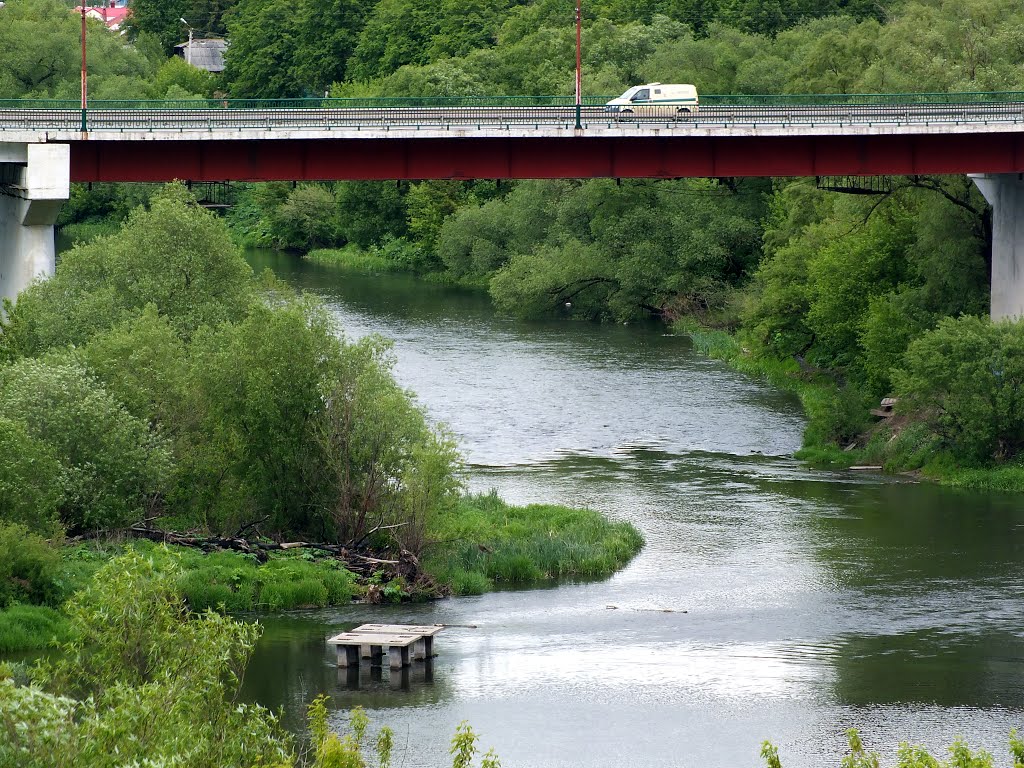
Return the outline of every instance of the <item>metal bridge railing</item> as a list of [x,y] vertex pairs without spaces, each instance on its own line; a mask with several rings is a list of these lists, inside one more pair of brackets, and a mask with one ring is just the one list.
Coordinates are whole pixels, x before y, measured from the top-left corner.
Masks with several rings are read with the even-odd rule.
[[607,126],[633,123],[677,125],[681,123],[699,125],[894,123],[1003,121],[1024,122],[1024,92],[995,93],[888,94],[704,95],[697,115],[657,116],[617,115],[605,111],[606,96],[587,97],[578,112],[571,97],[545,96],[334,99],[234,100],[193,99],[166,101],[94,101],[86,111],[77,102],[39,99],[0,100],[0,130],[93,130],[126,131],[281,129],[347,129],[479,127],[526,126]]

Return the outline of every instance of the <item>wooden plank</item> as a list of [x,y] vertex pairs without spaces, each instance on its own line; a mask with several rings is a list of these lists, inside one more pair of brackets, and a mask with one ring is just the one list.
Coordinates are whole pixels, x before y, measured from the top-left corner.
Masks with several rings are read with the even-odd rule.
[[349,632],[356,633],[362,632],[379,633],[416,634],[426,637],[431,637],[444,629],[444,625],[411,625],[389,624],[362,624]]
[[339,634],[326,640],[328,644],[343,645],[360,645],[383,646],[401,648],[411,646],[423,636],[415,634],[379,633],[362,632],[362,633],[349,632]]

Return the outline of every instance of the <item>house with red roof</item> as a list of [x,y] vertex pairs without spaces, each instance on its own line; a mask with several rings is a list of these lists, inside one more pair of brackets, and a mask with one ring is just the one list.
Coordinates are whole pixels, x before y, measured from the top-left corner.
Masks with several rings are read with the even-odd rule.
[[[123,4],[110,7],[106,5],[96,6],[85,6],[85,12],[87,17],[101,21],[109,29],[113,31],[119,31],[126,18],[130,12],[130,8]],[[73,12],[80,15],[82,11],[82,6],[76,6]]]

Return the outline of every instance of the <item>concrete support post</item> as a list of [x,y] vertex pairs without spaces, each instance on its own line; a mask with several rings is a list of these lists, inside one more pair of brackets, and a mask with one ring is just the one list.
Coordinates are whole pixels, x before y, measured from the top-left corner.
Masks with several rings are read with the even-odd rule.
[[0,142],[0,297],[13,299],[36,278],[53,275],[55,267],[54,225],[63,202],[68,199],[70,190],[70,146],[66,144],[25,144]]
[[993,232],[990,317],[994,320],[1024,318],[1024,179],[1021,174],[974,174],[969,175],[993,209]]

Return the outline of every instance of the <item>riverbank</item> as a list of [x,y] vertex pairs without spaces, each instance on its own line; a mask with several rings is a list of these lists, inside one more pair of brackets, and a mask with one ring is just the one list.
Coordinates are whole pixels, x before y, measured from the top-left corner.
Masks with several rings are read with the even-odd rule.
[[272,552],[263,564],[251,555],[232,551],[204,552],[191,547],[114,539],[47,547],[39,537],[32,536],[34,557],[6,577],[34,583],[33,594],[46,595],[47,606],[15,602],[0,612],[0,653],[39,650],[68,639],[68,621],[60,609],[64,599],[87,585],[97,571],[110,560],[130,550],[152,562],[158,570],[177,569],[180,594],[192,611],[271,614],[289,610],[342,606],[352,602],[389,603],[435,599],[449,595],[479,595],[499,587],[523,587],[570,578],[604,578],[625,566],[643,547],[643,538],[632,524],[610,522],[597,511],[553,505],[513,506],[493,494],[466,496],[433,522],[418,575],[401,575],[389,566],[395,554],[385,550],[369,552],[382,564],[367,577],[347,569],[344,559],[309,548]]
[[946,486],[975,490],[1024,492],[1024,459],[1019,458],[1013,463],[991,466],[965,466],[943,448],[941,437],[932,431],[917,412],[898,413],[886,418],[871,417],[870,409],[879,405],[852,386],[842,387],[824,372],[802,369],[796,360],[782,360],[753,352],[737,336],[726,331],[704,327],[689,317],[672,325],[673,333],[688,336],[699,351],[710,357],[721,360],[742,373],[766,380],[774,387],[796,394],[800,399],[808,419],[802,447],[794,456],[812,466],[823,468],[877,467],[888,474],[906,474],[930,480]]

